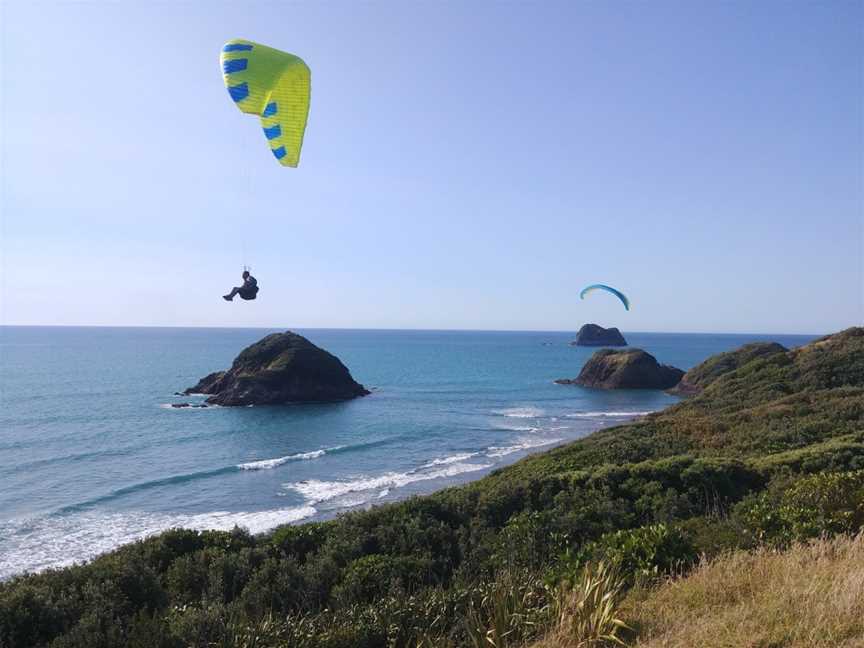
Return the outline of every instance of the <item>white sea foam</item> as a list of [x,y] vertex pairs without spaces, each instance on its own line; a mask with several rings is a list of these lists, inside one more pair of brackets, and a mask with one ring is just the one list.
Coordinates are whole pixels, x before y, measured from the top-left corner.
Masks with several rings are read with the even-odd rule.
[[363,477],[352,480],[335,481],[309,480],[288,484],[286,486],[298,492],[305,497],[308,503],[314,504],[327,501],[353,492],[382,489],[389,487],[399,487],[408,475],[404,473],[389,472],[375,477]]
[[191,515],[179,516],[179,521],[173,524],[184,528],[230,530],[236,525],[246,528],[252,533],[260,533],[279,525],[297,521],[313,516],[317,512],[312,506],[304,505],[305,506],[246,512],[229,512],[221,511]]
[[342,446],[337,447],[289,455],[281,457],[250,462],[238,464],[237,467],[242,470],[258,470],[271,469],[282,465],[289,462],[315,459],[325,455],[328,452],[341,448]]
[[642,416],[653,413],[655,410],[649,410],[647,411],[599,411],[583,412],[568,414],[565,415],[566,418],[611,418],[634,417]]
[[405,473],[395,472],[390,472],[375,476],[363,476],[353,479],[335,481],[311,480],[285,484],[286,488],[292,489],[305,497],[308,504],[313,505],[342,497],[351,493],[358,493],[368,491],[382,491],[405,486],[412,483],[454,476],[459,474],[491,468],[491,464],[460,463],[452,463],[433,470],[418,470]]
[[538,431],[538,428],[530,426],[518,425],[496,424],[491,427],[496,430],[506,431],[521,432],[534,432]]
[[25,571],[37,571],[52,567],[60,567],[83,561],[127,543],[135,541],[171,528],[230,530],[236,525],[247,528],[251,533],[259,533],[279,525],[297,521],[313,516],[317,511],[310,505],[258,511],[217,511],[194,514],[175,514],[132,511],[120,513],[109,513],[90,511],[67,516],[50,516],[29,520],[14,520],[0,524],[0,580]]
[[552,444],[562,441],[564,439],[558,438],[538,438],[524,438],[518,439],[516,444],[502,447],[492,446],[487,449],[486,455],[489,457],[501,457],[521,451]]
[[373,497],[368,493],[353,493],[344,497],[339,500],[339,507],[347,509],[364,505],[369,505]]
[[514,407],[496,411],[493,413],[510,418],[536,418],[544,415],[545,411],[539,408],[531,406],[525,407]]
[[479,452],[473,452],[469,453],[464,453],[442,458],[437,458],[423,465],[423,468],[429,468],[441,465],[445,465],[464,461],[480,454]]

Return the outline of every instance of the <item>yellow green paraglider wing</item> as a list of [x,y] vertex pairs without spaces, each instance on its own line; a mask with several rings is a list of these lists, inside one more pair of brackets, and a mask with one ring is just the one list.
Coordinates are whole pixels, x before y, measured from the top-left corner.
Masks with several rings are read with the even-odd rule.
[[230,41],[223,47],[221,58],[224,82],[232,99],[242,112],[261,116],[262,127],[272,153],[283,166],[297,167],[299,160],[309,109],[311,86],[311,73],[304,61],[296,56],[246,40],[236,39]]

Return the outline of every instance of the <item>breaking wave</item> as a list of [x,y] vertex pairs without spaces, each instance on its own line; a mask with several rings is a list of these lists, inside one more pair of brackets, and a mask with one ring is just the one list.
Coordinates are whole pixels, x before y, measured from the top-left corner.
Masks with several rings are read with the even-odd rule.
[[0,581],[23,571],[36,571],[52,567],[63,567],[79,561],[91,559],[120,545],[136,541],[171,528],[230,530],[236,525],[247,528],[251,533],[260,533],[280,525],[299,521],[317,514],[313,506],[302,506],[256,511],[216,511],[194,514],[176,514],[134,511],[115,513],[90,511],[68,516],[49,516],[27,520],[16,520],[0,523]]
[[471,452],[469,453],[464,453],[442,458],[437,458],[423,465],[422,468],[429,468],[441,465],[446,465],[461,462],[476,456],[480,454],[480,452]]
[[563,438],[523,438],[517,440],[517,444],[501,447],[493,446],[488,449],[486,456],[491,457],[501,457],[521,451],[556,443],[563,441]]
[[[349,494],[370,491],[382,492],[405,486],[412,483],[455,476],[464,473],[492,468],[492,464],[484,463],[451,463],[434,470],[419,469],[407,472],[390,472],[375,476],[362,476],[354,479],[330,481],[312,479],[293,483],[285,484],[286,488],[293,490],[302,495],[309,506],[335,499]],[[352,500],[352,506],[369,500],[362,498],[358,501]]]
[[492,413],[509,418],[537,418],[545,415],[545,411],[539,408],[530,406],[524,407],[514,407],[501,410],[497,410]]
[[258,470],[271,469],[282,465],[289,462],[316,459],[330,452],[335,452],[345,447],[343,446],[337,446],[332,448],[294,454],[281,457],[238,464],[237,467],[241,470]]

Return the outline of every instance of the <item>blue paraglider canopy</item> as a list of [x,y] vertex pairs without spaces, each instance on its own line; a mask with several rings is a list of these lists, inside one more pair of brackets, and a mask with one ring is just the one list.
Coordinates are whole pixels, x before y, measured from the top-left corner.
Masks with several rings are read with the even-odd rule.
[[630,307],[629,299],[622,293],[616,289],[604,284],[593,284],[583,289],[580,294],[580,298],[584,299],[587,294],[593,291],[598,290],[606,291],[616,296],[621,301],[625,308],[625,309],[629,311]]

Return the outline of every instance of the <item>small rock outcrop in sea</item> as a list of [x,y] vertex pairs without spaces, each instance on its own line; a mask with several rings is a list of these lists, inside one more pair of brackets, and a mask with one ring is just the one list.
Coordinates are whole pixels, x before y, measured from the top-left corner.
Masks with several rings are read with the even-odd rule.
[[318,347],[302,336],[290,332],[269,335],[243,350],[237,357],[229,370],[210,374],[185,391],[184,394],[210,394],[207,403],[225,406],[266,405],[292,403],[342,401],[369,394],[368,390],[354,380],[346,367],[337,357]]
[[617,350],[604,349],[594,353],[582,369],[578,377],[574,379],[561,379],[554,381],[559,384],[570,384],[603,389],[668,389],[678,383],[684,374],[682,370],[671,366],[659,364],[653,356],[640,349]]
[[569,344],[576,346],[627,346],[627,342],[619,330],[614,327],[606,329],[595,324],[591,323],[582,326],[579,331],[575,340]]
[[787,352],[786,347],[774,342],[758,342],[745,345],[735,350],[715,355],[686,372],[680,382],[668,391],[672,394],[682,396],[692,396],[700,393],[703,389],[723,375],[733,371],[757,358],[774,354]]

